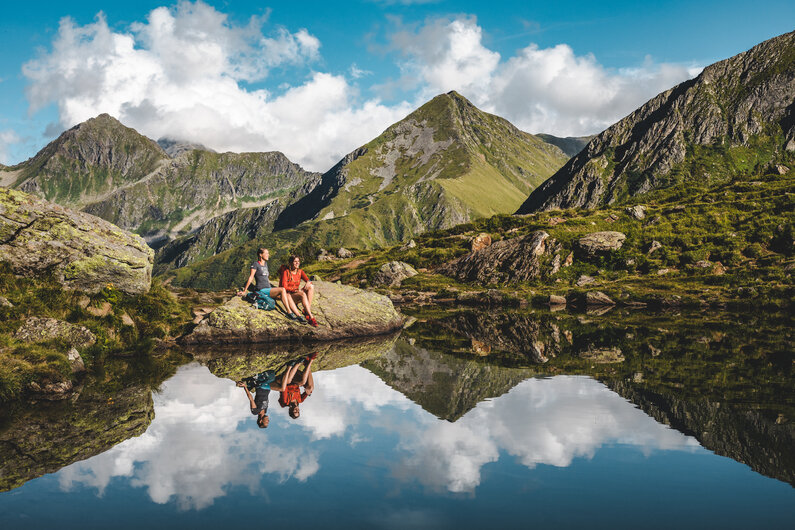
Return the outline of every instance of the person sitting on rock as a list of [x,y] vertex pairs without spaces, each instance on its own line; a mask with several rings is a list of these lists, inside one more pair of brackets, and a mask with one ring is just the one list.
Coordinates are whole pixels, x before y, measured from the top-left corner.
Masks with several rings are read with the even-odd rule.
[[287,317],[300,323],[306,323],[306,320],[299,313],[292,296],[288,295],[286,290],[282,287],[271,287],[267,262],[269,258],[269,251],[265,248],[259,248],[257,255],[257,260],[251,264],[251,272],[247,282],[242,291],[238,292],[238,296],[245,296],[250,286],[252,287],[252,291],[258,291],[272,298],[281,300],[286,309]]
[[[314,353],[305,358],[296,360],[288,363],[289,367],[285,373],[281,385],[283,389],[280,393],[279,404],[283,407],[289,407],[289,414],[291,418],[296,419],[300,416],[299,404],[306,400],[312,393],[314,389],[314,383],[311,368],[312,363],[318,354]],[[299,374],[299,368],[301,364],[305,364],[305,369]],[[302,394],[300,388],[304,386],[304,391]]]
[[[280,272],[280,287],[285,288],[292,298],[295,304],[301,303],[304,309],[304,315],[309,324],[314,327],[318,326],[317,320],[313,317],[311,310],[311,305],[314,294],[314,286],[304,271],[299,268],[300,260],[299,256],[291,255],[288,260],[287,265],[281,267]],[[302,279],[305,283],[304,287],[300,289],[300,283]]]
[[[267,428],[269,424],[269,417],[267,413],[269,394],[271,390],[278,391],[283,391],[282,382],[276,383],[276,373],[272,370],[267,370],[237,382],[237,386],[243,388],[249,400],[251,413],[257,416],[257,425],[261,428]],[[256,390],[255,395],[250,394],[252,390]]]

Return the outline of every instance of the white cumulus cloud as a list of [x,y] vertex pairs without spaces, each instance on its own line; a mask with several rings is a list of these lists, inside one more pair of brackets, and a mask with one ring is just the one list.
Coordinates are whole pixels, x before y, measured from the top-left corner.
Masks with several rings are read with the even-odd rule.
[[401,67],[403,75],[400,86],[419,82],[426,97],[452,90],[458,91],[483,109],[505,117],[522,129],[531,132],[545,132],[562,136],[595,134],[611,125],[660,92],[698,74],[700,68],[692,65],[656,64],[649,58],[639,67],[615,70],[603,67],[592,54],[579,56],[566,44],[545,48],[530,44],[505,60],[498,53],[487,48],[483,42],[483,32],[473,16],[462,16],[452,20],[438,19],[428,21],[419,28],[401,27],[391,36],[391,46],[403,56]]
[[12,144],[19,143],[21,140],[15,131],[9,129],[0,131],[0,163],[5,164],[9,164],[8,155],[8,147]]
[[61,127],[65,129],[105,111],[153,139],[165,136],[202,143],[219,151],[281,151],[310,170],[326,170],[347,152],[377,135],[388,125],[412,110],[405,102],[389,107],[376,100],[361,101],[357,91],[344,76],[313,72],[303,83],[290,86],[277,96],[263,89],[251,89],[247,84],[265,79],[273,68],[309,64],[319,57],[321,42],[304,28],[294,32],[279,27],[267,34],[263,32],[264,20],[253,18],[246,26],[235,26],[224,14],[199,1],[193,3],[182,1],[172,8],[159,7],[150,12],[146,21],[133,24],[126,33],[113,31],[101,13],[94,22],[81,27],[68,17],[62,20],[51,49],[23,66],[23,73],[28,79],[27,95],[32,113],[52,103],[57,105]]

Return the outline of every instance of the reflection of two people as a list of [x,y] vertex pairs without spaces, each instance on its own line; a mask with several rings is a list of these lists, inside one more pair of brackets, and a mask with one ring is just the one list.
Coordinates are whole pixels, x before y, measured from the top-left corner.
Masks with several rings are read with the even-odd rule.
[[[314,353],[304,358],[300,358],[287,362],[284,366],[284,371],[279,378],[274,370],[267,370],[237,382],[237,386],[243,388],[249,400],[251,413],[257,416],[257,425],[261,428],[266,428],[270,422],[267,414],[269,395],[271,390],[280,392],[279,403],[282,407],[289,407],[289,416],[296,420],[300,415],[299,405],[312,394],[314,387],[311,365],[318,354]],[[300,392],[302,386],[304,391]],[[300,370],[303,365],[304,369]]]

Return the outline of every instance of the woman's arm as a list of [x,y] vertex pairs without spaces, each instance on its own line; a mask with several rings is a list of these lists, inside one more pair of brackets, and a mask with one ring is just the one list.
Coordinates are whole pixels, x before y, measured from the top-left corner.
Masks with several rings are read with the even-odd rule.
[[250,284],[253,282],[256,270],[256,269],[252,268],[251,271],[250,275],[246,284],[243,290],[237,294],[240,296],[244,296],[246,293]]

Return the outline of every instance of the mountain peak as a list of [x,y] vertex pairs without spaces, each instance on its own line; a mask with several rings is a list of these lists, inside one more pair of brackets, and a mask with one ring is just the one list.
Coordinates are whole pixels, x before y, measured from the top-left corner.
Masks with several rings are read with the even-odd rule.
[[701,74],[656,96],[635,111],[595,137],[588,146],[533,192],[516,213],[524,214],[544,210],[578,207],[593,208],[625,200],[630,197],[685,182],[720,182],[739,175],[760,171],[775,161],[788,162],[795,150],[795,31],[761,43],[747,51],[706,67]]

